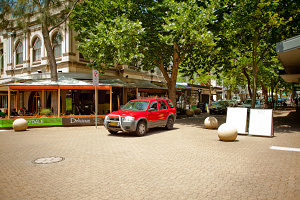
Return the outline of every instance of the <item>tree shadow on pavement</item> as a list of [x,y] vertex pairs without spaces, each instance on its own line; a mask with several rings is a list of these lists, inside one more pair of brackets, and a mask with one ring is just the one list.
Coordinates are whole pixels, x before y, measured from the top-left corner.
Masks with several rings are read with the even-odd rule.
[[208,117],[215,117],[218,121],[219,126],[224,123],[226,122],[226,115],[211,115],[207,113],[203,113],[199,115],[195,115],[194,117],[190,117],[182,118],[176,120],[175,124],[186,125],[193,126],[199,128],[205,128],[204,125],[204,120]]
[[[293,110],[289,111],[287,115],[276,110],[276,114],[273,117],[273,124],[274,132],[277,133],[287,133],[300,132],[300,110],[297,111]],[[226,122],[226,115],[211,115],[206,113],[202,113],[202,114],[194,116],[195,117],[185,117],[177,119],[175,123],[177,124],[184,125],[193,126],[197,128],[205,128],[204,125],[204,121],[208,116],[214,117],[218,120],[218,124],[219,126],[224,123]]]
[[281,133],[300,132],[300,111],[292,111],[286,116],[275,116],[273,117],[273,121],[274,131],[277,133]]

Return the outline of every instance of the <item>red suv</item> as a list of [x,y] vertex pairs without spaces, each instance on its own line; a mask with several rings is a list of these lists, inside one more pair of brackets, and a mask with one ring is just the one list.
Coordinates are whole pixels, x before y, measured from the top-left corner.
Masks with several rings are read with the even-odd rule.
[[112,134],[116,134],[118,131],[131,132],[135,132],[137,136],[144,136],[149,128],[160,127],[164,127],[167,129],[172,129],[176,118],[176,111],[173,104],[170,99],[158,98],[148,98],[146,99],[138,99],[130,101],[119,110],[111,113],[105,116],[104,123],[105,128]]

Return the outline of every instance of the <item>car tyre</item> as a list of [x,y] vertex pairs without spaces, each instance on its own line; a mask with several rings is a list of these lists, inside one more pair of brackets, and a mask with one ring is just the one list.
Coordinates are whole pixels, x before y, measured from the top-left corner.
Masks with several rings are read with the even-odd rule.
[[136,133],[137,136],[144,136],[145,135],[147,131],[147,127],[145,122],[144,121],[140,121],[137,126]]
[[173,129],[174,124],[174,120],[173,117],[169,117],[166,124],[165,129],[169,130]]
[[114,134],[112,135],[117,134],[118,131],[116,131],[108,130],[110,134]]

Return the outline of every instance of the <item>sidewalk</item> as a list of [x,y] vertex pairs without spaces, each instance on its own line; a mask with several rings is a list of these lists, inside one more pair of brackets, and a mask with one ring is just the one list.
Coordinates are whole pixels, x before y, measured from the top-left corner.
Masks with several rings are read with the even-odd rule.
[[[8,200],[13,199],[105,199],[197,199],[264,199],[293,200],[300,199],[299,183],[300,165],[300,152],[273,150],[269,148],[272,146],[300,148],[300,132],[298,128],[293,126],[290,120],[284,120],[290,113],[280,112],[274,114],[275,137],[270,138],[239,135],[236,142],[219,142],[216,130],[203,129],[203,122],[205,115],[187,119],[178,120],[173,130],[167,131],[159,128],[150,130],[149,134],[144,137],[137,137],[127,134],[111,135],[101,126],[96,130],[94,126],[86,127],[68,127],[32,128],[25,132],[15,132],[11,130],[0,131],[0,199]],[[49,164],[34,164],[33,161],[37,159],[52,156],[65,158],[60,162]],[[225,120],[225,116],[218,116],[219,121]]]

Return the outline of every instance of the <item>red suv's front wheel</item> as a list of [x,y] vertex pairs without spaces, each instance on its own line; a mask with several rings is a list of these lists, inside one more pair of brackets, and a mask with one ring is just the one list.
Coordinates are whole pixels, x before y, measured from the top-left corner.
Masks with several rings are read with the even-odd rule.
[[147,128],[146,123],[142,121],[138,123],[136,131],[136,135],[139,136],[144,136],[146,134]]

